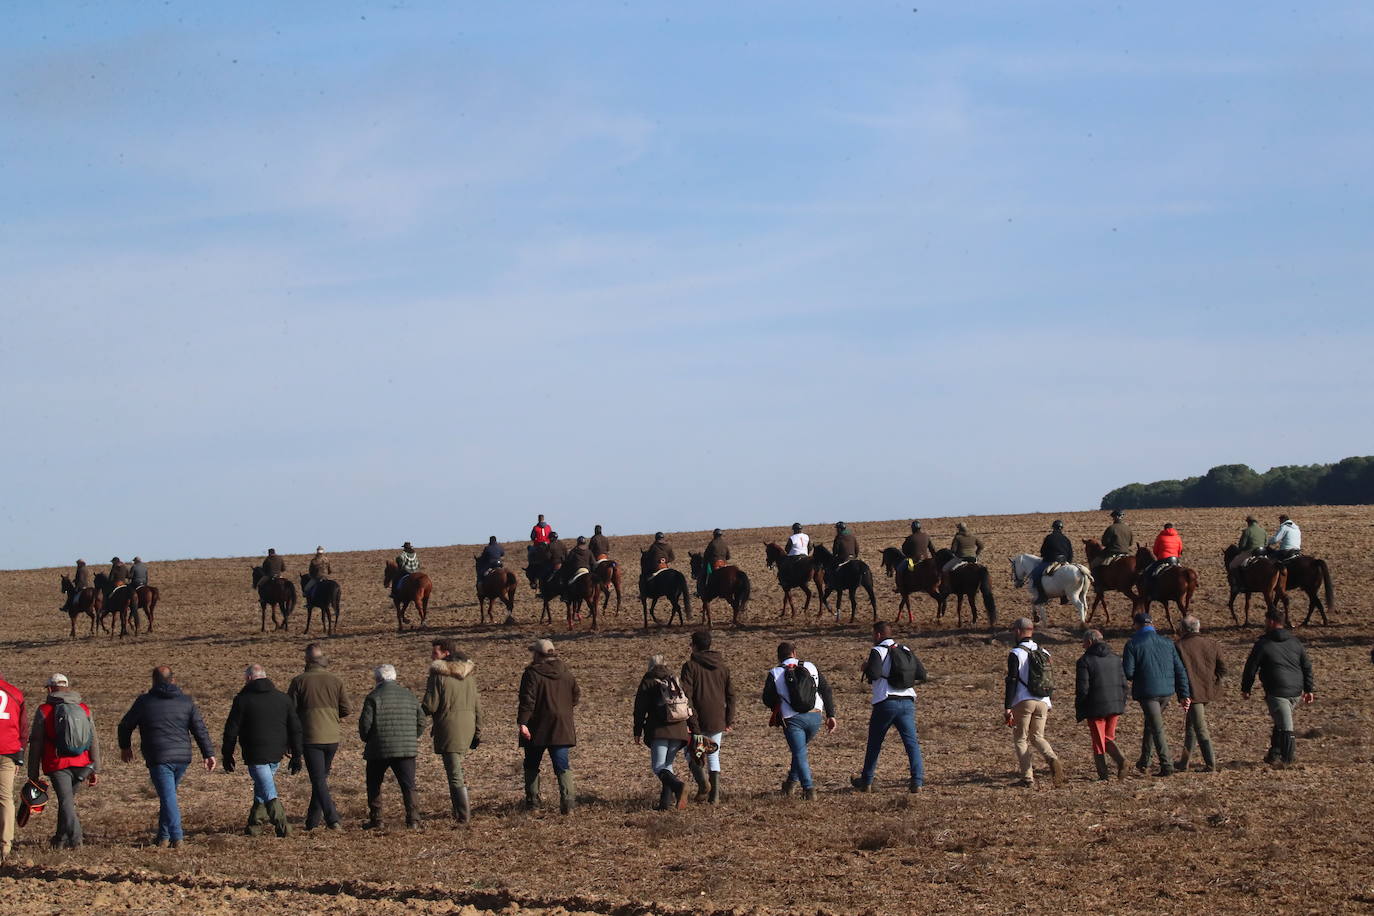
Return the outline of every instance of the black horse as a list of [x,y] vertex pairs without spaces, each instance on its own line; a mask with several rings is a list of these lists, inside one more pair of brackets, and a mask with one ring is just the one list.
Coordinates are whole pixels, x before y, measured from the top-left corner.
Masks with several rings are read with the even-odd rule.
[[341,587],[337,581],[328,578],[319,580],[312,592],[307,593],[305,587],[310,578],[308,574],[300,574],[302,594],[306,597],[307,609],[307,620],[304,633],[309,634],[312,618],[312,611],[317,607],[320,611],[322,623],[326,636],[336,635],[341,606]]
[[100,619],[101,629],[105,628],[104,618],[107,614],[111,617],[109,631],[114,636],[114,619],[118,618],[120,626],[120,637],[127,635],[131,622],[135,637],[139,634],[140,625],[137,607],[137,596],[134,588],[126,583],[115,587],[105,572],[96,572],[93,578],[94,585],[101,593],[103,597]]
[[790,594],[793,589],[801,588],[805,595],[805,601],[802,610],[806,611],[812,598],[811,585],[815,586],[817,594],[821,597],[821,610],[828,610],[824,595],[824,584],[822,572],[809,555],[787,556],[778,543],[765,543],[766,565],[770,568],[776,567],[779,585],[783,591],[783,605],[778,616],[782,616],[790,609],[794,618],[797,610]]
[[[267,606],[271,606],[274,629],[287,629],[290,613],[294,608],[297,598],[295,586],[290,580],[282,578],[270,579],[265,576],[262,566],[252,566],[252,583],[259,596],[261,616],[260,632],[266,632]],[[278,623],[278,612],[279,608],[281,612],[281,619]]]
[[[1327,610],[1335,610],[1334,590],[1328,566],[1323,559],[1300,554],[1279,562],[1286,572],[1286,579],[1279,591],[1278,599],[1283,603],[1286,621],[1289,607],[1288,590],[1304,591],[1309,600],[1309,606],[1303,622],[1304,627],[1310,623],[1314,610],[1320,613],[1323,625],[1328,625]],[[1325,603],[1319,595],[1319,589],[1324,591]]]
[[641,573],[639,581],[640,598],[643,609],[643,625],[647,629],[651,616],[656,624],[660,622],[654,612],[658,599],[667,598],[673,607],[667,624],[671,626],[675,616],[685,626],[685,619],[690,619],[691,610],[687,579],[680,571],[670,568],[657,569],[650,559],[648,550],[641,550]]
[[[980,593],[984,600],[989,628],[995,628],[997,617],[995,602],[991,586],[991,576],[987,567],[975,562],[968,562],[943,577],[946,581],[940,590],[937,618],[943,618],[949,595],[956,596],[956,623],[962,628],[962,603],[965,596],[970,601],[971,624],[977,622],[978,611],[976,598]],[[936,551],[935,563],[940,570],[955,557],[951,549],[946,548]]]
[[[842,563],[837,563],[833,555],[824,545],[817,544],[813,547],[815,560],[825,571],[825,588],[822,594],[822,603],[832,594],[848,591],[851,604],[851,615],[850,622],[854,622],[857,607],[856,598],[856,591],[861,588],[865,590],[870,599],[874,620],[877,620],[876,601],[872,572],[867,564],[856,557]],[[835,615],[838,623],[840,617],[842,599],[836,598]]]

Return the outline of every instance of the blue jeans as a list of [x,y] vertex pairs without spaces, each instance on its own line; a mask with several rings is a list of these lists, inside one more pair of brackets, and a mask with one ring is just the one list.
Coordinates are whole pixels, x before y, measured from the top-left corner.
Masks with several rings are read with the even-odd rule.
[[867,746],[861,779],[870,783],[875,777],[878,760],[887,733],[893,726],[897,729],[905,748],[909,763],[911,780],[918,785],[923,785],[923,764],[915,718],[915,699],[907,697],[890,697],[872,705],[868,731]]
[[687,741],[666,739],[664,740],[654,740],[649,743],[651,770],[655,775],[665,770],[671,774],[673,762],[676,758],[677,754],[687,746]]
[[277,792],[275,784],[275,774],[279,766],[277,761],[269,764],[253,765],[247,765],[247,769],[253,784],[254,800],[265,804],[277,798]]
[[185,763],[174,764],[148,764],[149,775],[159,799],[159,810],[157,838],[178,841],[184,839],[177,796],[177,788],[189,765]]
[[720,772],[720,748],[724,736],[724,732],[717,732],[717,733],[706,735],[717,744],[717,750],[707,755],[706,760],[706,769],[710,772],[716,773]]
[[569,746],[542,746],[526,745],[524,749],[524,765],[527,770],[539,770],[543,753],[547,751],[555,776],[570,770],[569,751]]
[[784,736],[791,752],[791,763],[787,777],[788,781],[798,781],[803,789],[811,789],[813,785],[811,771],[809,766],[807,745],[819,731],[824,720],[822,711],[813,711],[808,713],[795,715],[786,719],[783,726]]

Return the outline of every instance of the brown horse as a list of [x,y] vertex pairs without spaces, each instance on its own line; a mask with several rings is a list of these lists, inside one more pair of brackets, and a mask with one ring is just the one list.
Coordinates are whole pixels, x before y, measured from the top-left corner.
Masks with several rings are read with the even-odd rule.
[[405,575],[393,560],[387,560],[384,567],[383,586],[391,589],[391,595],[397,616],[398,632],[403,632],[405,627],[409,625],[407,610],[413,604],[418,611],[420,627],[424,627],[428,610],[428,604],[433,588],[432,581],[428,575],[419,571]]
[[120,626],[119,636],[123,637],[128,634],[131,616],[134,635],[138,636],[140,627],[137,611],[137,596],[132,586],[125,584],[112,588],[110,581],[105,573],[96,573],[93,580],[96,588],[103,594],[102,609],[99,616],[102,630],[106,629],[104,619],[107,615],[111,618],[108,630],[112,637],[114,633],[114,619],[118,618]]
[[61,590],[68,599],[61,609],[69,613],[71,624],[70,638],[75,638],[75,623],[78,616],[84,612],[90,619],[90,631],[88,636],[93,636],[96,627],[97,615],[102,609],[103,597],[98,589],[88,587],[77,590],[68,576],[61,575]]
[[918,592],[925,593],[937,602],[937,609],[942,608],[944,603],[939,592],[940,568],[933,557],[924,557],[913,565],[908,563],[908,558],[898,547],[888,547],[883,550],[882,563],[885,574],[894,580],[896,590],[901,597],[896,618],[899,622],[902,611],[906,611],[908,623],[914,623],[911,606],[910,595]]
[[[1287,579],[1280,585],[1277,598],[1284,604],[1286,623],[1289,604],[1287,589],[1302,590],[1309,597],[1309,608],[1302,625],[1307,626],[1314,610],[1320,613],[1323,626],[1328,624],[1327,609],[1334,611],[1334,590],[1329,570],[1325,561],[1320,558],[1298,555],[1282,564]],[[1319,588],[1324,592],[1325,604],[1318,593]]]
[[621,606],[621,573],[617,562],[607,557],[598,558],[593,568],[593,573],[597,580],[602,596],[602,611],[604,612],[609,604],[611,590],[614,589],[616,604],[615,612],[618,617]]
[[1240,551],[1234,543],[1223,551],[1223,566],[1227,573],[1230,589],[1228,606],[1234,625],[1240,625],[1234,606],[1237,596],[1244,594],[1244,626],[1249,626],[1250,600],[1252,593],[1259,592],[1263,597],[1267,613],[1275,608],[1277,597],[1282,590],[1285,572],[1274,560],[1261,554],[1232,574],[1229,566]]
[[151,634],[153,630],[154,614],[159,598],[159,588],[143,584],[135,589],[136,612],[141,610],[147,617],[147,633]]
[[1134,590],[1137,574],[1135,555],[1119,555],[1106,563],[1094,566],[1093,562],[1104,553],[1104,549],[1098,539],[1088,538],[1082,540],[1087,561],[1093,577],[1094,599],[1090,607],[1087,619],[1091,619],[1099,604],[1104,612],[1104,621],[1110,624],[1110,614],[1105,598],[1107,592],[1116,591],[1126,595],[1134,608],[1138,598]]
[[573,629],[574,622],[582,620],[582,611],[584,604],[591,617],[591,628],[595,631],[598,627],[598,600],[600,596],[600,587],[597,577],[590,570],[586,573],[576,577],[562,586],[561,594],[566,606],[567,627]]
[[776,568],[778,582],[783,591],[783,603],[778,616],[783,616],[791,609],[791,616],[795,618],[796,612],[795,604],[791,598],[791,590],[799,588],[806,594],[802,612],[806,611],[812,598],[812,585],[822,600],[817,616],[823,611],[828,609],[824,596],[824,579],[822,569],[807,555],[788,556],[778,544],[770,542],[764,545],[767,568]]
[[[977,598],[980,594],[984,601],[989,629],[996,627],[997,615],[995,600],[991,587],[991,575],[987,567],[977,562],[968,562],[955,568],[949,575],[943,577],[944,581],[939,592],[939,605],[937,609],[937,619],[942,619],[946,610],[948,598],[952,595],[956,597],[956,627],[963,628],[962,616],[963,600],[968,598],[970,609],[970,624],[977,624]],[[934,563],[941,571],[955,556],[950,548],[943,548],[936,552]]]
[[336,635],[341,611],[341,587],[337,581],[327,578],[321,579],[309,594],[304,588],[311,578],[308,574],[300,574],[301,594],[306,598],[307,608],[307,618],[304,633],[309,634],[314,609],[318,607],[326,636]]
[[[267,607],[271,606],[274,629],[289,630],[289,615],[293,611],[297,598],[294,584],[289,580],[281,578],[272,579],[265,576],[261,565],[252,567],[252,583],[258,594],[260,603],[261,621],[260,632],[266,632]],[[281,613],[281,619],[278,623],[278,609]]]
[[[476,582],[476,590],[479,606],[479,623],[494,622],[494,605],[499,598],[506,607],[507,611],[505,623],[510,624],[514,623],[513,608],[518,579],[515,573],[498,566],[491,569]],[[480,556],[474,560],[480,569]]]
[[1145,570],[1153,560],[1153,555],[1147,547],[1139,546],[1135,557],[1136,567],[1142,571],[1138,574],[1136,585],[1138,595],[1134,606],[1147,613],[1156,600],[1164,605],[1166,619],[1171,632],[1175,631],[1169,607],[1170,600],[1178,605],[1181,616],[1186,616],[1199,581],[1196,571],[1180,564],[1165,566],[1154,575],[1147,578]]
[[718,598],[726,600],[733,612],[732,622],[738,626],[740,613],[747,608],[751,592],[751,585],[747,574],[737,566],[727,565],[715,568],[708,577],[706,573],[706,565],[702,554],[688,551],[692,575],[697,583],[697,593],[702,602],[702,617],[705,626],[709,628],[712,624],[710,602]]

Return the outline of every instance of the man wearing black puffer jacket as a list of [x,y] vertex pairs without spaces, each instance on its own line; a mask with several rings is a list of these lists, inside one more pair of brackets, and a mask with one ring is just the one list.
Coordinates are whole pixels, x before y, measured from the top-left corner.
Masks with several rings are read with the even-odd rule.
[[155,845],[176,848],[181,845],[183,834],[177,796],[177,787],[192,760],[191,741],[193,737],[204,759],[207,772],[213,772],[216,766],[215,751],[205,724],[193,699],[178,688],[171,667],[161,666],[153,670],[151,690],[137,698],[119,724],[117,735],[122,760],[127,763],[133,760],[132,733],[137,728],[140,736],[140,750],[159,798],[159,817]]
[[1296,746],[1292,715],[1298,703],[1310,704],[1315,700],[1313,671],[1303,644],[1284,627],[1283,612],[1275,610],[1266,614],[1266,633],[1256,641],[1244,667],[1241,685],[1242,698],[1248,699],[1257,673],[1261,682],[1273,724],[1269,751],[1263,760],[1270,765],[1280,761],[1286,766],[1294,761]]
[[271,823],[280,838],[290,834],[286,812],[277,794],[275,775],[282,757],[290,754],[290,773],[299,773],[303,764],[303,736],[299,718],[293,702],[269,680],[262,664],[252,664],[245,670],[245,686],[235,697],[225,725],[222,743],[224,770],[233,773],[235,745],[242,744],[242,755],[253,784],[254,798],[245,833],[252,836],[260,835],[264,821]]

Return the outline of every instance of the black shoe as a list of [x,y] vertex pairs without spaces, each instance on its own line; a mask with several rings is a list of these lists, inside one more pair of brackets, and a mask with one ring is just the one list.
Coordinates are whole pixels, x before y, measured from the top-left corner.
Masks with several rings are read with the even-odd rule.
[[182,847],[183,841],[182,839],[177,839],[173,840],[168,840],[168,847],[172,849],[178,849]]
[[327,829],[333,831],[338,831],[342,829],[342,825],[340,821],[333,821],[326,825]]
[[922,784],[913,778],[908,782],[908,792],[911,794],[916,794],[921,790]]
[[816,797],[816,790],[814,788],[805,788],[802,790],[801,799],[808,801],[813,801]]
[[788,779],[783,782],[781,788],[781,794],[785,796],[791,796],[796,788],[797,783],[793,780]]
[[860,777],[852,777],[849,781],[856,792],[868,793],[872,791],[872,785],[871,781],[867,781]]

